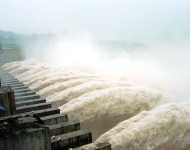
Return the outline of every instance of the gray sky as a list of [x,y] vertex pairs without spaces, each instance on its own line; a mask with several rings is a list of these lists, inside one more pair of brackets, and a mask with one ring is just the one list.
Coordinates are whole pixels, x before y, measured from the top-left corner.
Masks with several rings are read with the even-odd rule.
[[76,1],[70,0],[66,1],[62,0],[22,0],[0,0],[0,30],[13,31],[16,33],[40,33],[47,32],[56,33],[64,31],[78,33],[86,33],[94,39],[113,40],[125,40],[140,41],[144,42],[149,41],[157,41],[190,40],[190,1],[180,0],[173,0],[157,1],[159,0],[145,1],[113,0],[83,0]]

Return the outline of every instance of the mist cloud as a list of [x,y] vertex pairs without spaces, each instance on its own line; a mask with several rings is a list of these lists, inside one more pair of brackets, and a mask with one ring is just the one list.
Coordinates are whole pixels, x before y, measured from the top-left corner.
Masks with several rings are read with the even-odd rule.
[[129,0],[123,1],[82,1],[52,1],[26,1],[20,0],[16,1],[11,0],[7,1],[1,1],[1,10],[0,14],[1,22],[0,29],[8,31],[13,31],[17,33],[27,34],[38,33],[61,33],[64,31],[75,31],[84,30],[88,31],[93,39],[100,40],[128,40],[144,42],[151,41],[167,41],[186,40],[190,38],[190,32],[189,28],[190,24],[189,17],[190,19],[190,2],[185,0],[178,1],[180,0],[171,1],[173,0],[161,1],[150,1],[146,0],[140,1],[133,1]]

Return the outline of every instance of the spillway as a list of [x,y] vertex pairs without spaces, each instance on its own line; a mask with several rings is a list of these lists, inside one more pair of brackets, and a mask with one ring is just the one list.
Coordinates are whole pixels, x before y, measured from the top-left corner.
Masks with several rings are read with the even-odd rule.
[[[188,149],[190,145],[190,103],[180,103],[173,101],[172,96],[168,94],[158,90],[134,84],[127,81],[118,81],[97,75],[71,70],[52,68],[33,59],[31,60],[7,63],[3,65],[2,68],[7,71],[18,80],[42,98],[45,98],[47,103],[51,103],[53,107],[58,107],[61,113],[67,114],[69,119],[78,120],[81,124],[82,129],[89,128],[92,133],[92,138],[93,142],[109,142],[114,150],[132,149],[137,150],[172,150],[176,149],[183,150]],[[94,146],[86,145],[88,146],[83,146],[84,150]],[[20,89],[16,88],[17,91],[26,89]],[[25,96],[20,96],[21,98]]]

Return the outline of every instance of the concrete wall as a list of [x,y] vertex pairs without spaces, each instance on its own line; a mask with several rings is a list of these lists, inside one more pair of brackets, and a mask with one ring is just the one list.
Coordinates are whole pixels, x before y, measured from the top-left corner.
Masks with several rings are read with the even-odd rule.
[[[54,139],[51,139],[51,142],[52,150],[58,150],[63,149],[68,150],[69,148],[73,148],[84,145],[84,144],[88,144],[92,142],[92,133],[87,129],[85,130],[81,130],[73,132],[66,134],[64,134],[57,136],[56,135]],[[60,138],[59,140],[57,139]]]
[[21,50],[19,49],[5,49],[4,48],[3,53],[0,54],[0,63],[6,63],[14,61],[19,61],[23,60],[23,55]]
[[15,104],[14,91],[9,87],[0,87],[0,106],[4,107],[6,110],[6,112],[2,115],[4,116],[8,116],[15,115],[16,113],[16,108]]
[[75,131],[80,130],[80,122],[76,121],[68,121],[70,122],[61,123],[49,126],[50,132],[50,136],[57,135],[59,135],[69,133]]
[[52,125],[65,122],[68,122],[68,118],[67,114],[63,113],[61,114],[57,114],[49,116],[43,117],[40,118],[45,122],[46,125]]
[[0,149],[3,150],[51,150],[51,146],[50,141],[49,131],[48,127],[46,128],[33,128],[29,129],[24,132],[18,132],[14,135],[6,137],[1,137],[0,140],[0,145],[1,145]]

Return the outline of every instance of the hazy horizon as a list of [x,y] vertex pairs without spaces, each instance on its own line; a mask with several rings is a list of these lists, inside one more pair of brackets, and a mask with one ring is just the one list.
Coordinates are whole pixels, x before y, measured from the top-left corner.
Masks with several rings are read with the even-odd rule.
[[164,1],[129,1],[131,0],[123,1],[124,0],[116,1],[87,1],[83,0],[79,1],[50,1],[52,0],[44,1],[26,1],[20,0],[16,1],[10,0],[7,1],[1,0],[0,10],[1,8],[0,16],[1,20],[0,29],[7,31],[12,31],[18,34],[27,33],[27,34],[40,33],[53,33],[57,34],[59,33],[68,34],[73,37],[84,35],[94,40],[126,40],[142,42],[159,42],[182,41],[186,41],[190,39],[190,32],[189,28],[190,24],[190,1],[183,0],[181,1],[177,0],[173,1],[172,0]]

